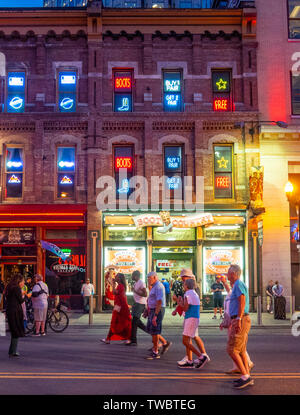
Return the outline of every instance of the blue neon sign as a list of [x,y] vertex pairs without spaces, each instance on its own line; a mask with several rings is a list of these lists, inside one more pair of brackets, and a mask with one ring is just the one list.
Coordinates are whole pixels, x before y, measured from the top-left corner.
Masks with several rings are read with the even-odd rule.
[[181,185],[181,178],[177,176],[172,176],[174,177],[168,177],[167,180],[167,184],[169,189],[179,189]]
[[15,112],[17,113],[24,112],[25,108],[25,72],[8,72],[7,93],[7,112]]
[[131,94],[115,94],[115,99],[114,104],[116,113],[117,112],[131,112],[132,110],[132,98]]
[[59,90],[59,102],[58,104],[60,112],[76,112],[76,100],[77,78],[77,73],[74,71],[64,71],[59,73],[59,80],[58,84]]
[[181,111],[181,71],[165,71],[164,74],[164,111]]

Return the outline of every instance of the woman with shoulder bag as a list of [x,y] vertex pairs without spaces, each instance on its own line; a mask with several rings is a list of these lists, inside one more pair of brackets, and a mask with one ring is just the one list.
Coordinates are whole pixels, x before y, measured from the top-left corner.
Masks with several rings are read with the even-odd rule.
[[115,278],[114,283],[113,289],[113,293],[115,297],[110,329],[106,339],[100,339],[104,343],[109,344],[112,339],[112,341],[123,340],[130,340],[131,336],[131,316],[127,301],[126,294],[126,280],[124,274],[118,273]]

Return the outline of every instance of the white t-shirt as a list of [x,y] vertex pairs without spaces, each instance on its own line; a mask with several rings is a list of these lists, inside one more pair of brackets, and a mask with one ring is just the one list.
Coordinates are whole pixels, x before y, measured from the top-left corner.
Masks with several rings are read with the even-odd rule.
[[[140,296],[134,292],[133,294],[134,300],[137,303],[146,305],[147,303],[147,297],[144,297]],[[135,283],[134,288],[134,290],[138,291],[146,287],[145,283],[140,279]]]
[[45,291],[46,293],[47,294],[43,293],[41,294],[37,297],[31,297],[32,301],[33,308],[38,309],[43,309],[47,307],[48,307],[48,301],[47,301],[49,293],[48,286],[42,281],[40,281],[33,287],[32,292],[37,292],[41,291],[41,289]]
[[82,286],[81,290],[81,294],[85,297],[86,296],[90,296],[94,294],[94,288],[93,284],[89,283],[89,284],[84,283]]
[[200,318],[200,300],[198,294],[194,291],[196,290],[189,290],[185,292],[184,298],[186,298],[189,305],[189,308],[185,313],[184,319],[195,318]]

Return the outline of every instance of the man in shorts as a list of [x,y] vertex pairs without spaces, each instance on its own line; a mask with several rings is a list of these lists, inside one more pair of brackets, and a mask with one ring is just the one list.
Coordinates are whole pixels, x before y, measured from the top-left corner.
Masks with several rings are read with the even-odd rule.
[[[185,313],[184,319],[183,340],[183,344],[186,349],[186,358],[181,361],[177,362],[179,368],[201,368],[210,360],[206,352],[203,342],[198,335],[198,330],[200,315],[200,300],[195,290],[195,279],[185,279],[184,284],[185,295],[183,300],[179,300],[182,307]],[[192,339],[194,339],[199,350],[199,351],[192,345]],[[194,362],[192,356],[193,352],[198,358]]]
[[[149,312],[148,314],[147,331],[152,337],[153,348],[150,354],[146,359],[150,360],[157,359],[162,355],[168,350],[172,343],[168,341],[161,336],[162,327],[162,323],[165,311],[166,302],[165,295],[165,290],[163,285],[158,279],[156,272],[151,272],[147,275],[148,283],[151,288],[148,299],[148,308]],[[159,355],[158,344],[160,340],[162,343],[162,349]]]
[[241,268],[236,264],[230,266],[227,275],[233,289],[230,297],[229,312],[231,320],[231,324],[228,338],[227,351],[230,356],[238,368],[242,375],[240,379],[234,381],[234,388],[241,389],[254,384],[254,380],[250,376],[247,354],[247,348],[248,334],[250,330],[251,324],[249,313],[249,296],[247,286],[240,280],[241,272]]

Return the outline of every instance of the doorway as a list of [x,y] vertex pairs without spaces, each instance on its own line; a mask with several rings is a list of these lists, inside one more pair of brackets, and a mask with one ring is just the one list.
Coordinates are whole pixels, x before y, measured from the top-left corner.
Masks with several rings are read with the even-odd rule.
[[30,276],[33,277],[36,272],[36,264],[21,264],[16,263],[12,264],[1,264],[1,278],[5,285],[6,286],[9,282],[11,279],[13,275],[19,274],[23,275],[25,279]]

